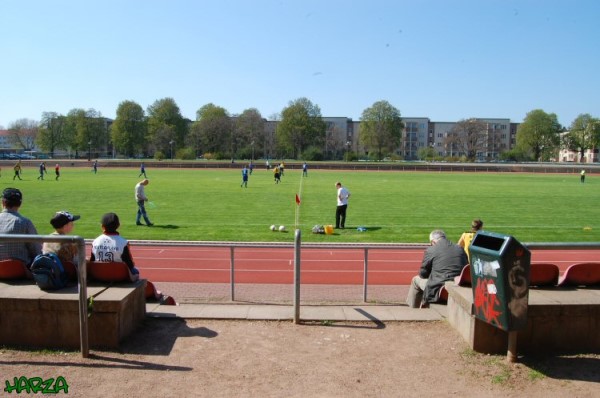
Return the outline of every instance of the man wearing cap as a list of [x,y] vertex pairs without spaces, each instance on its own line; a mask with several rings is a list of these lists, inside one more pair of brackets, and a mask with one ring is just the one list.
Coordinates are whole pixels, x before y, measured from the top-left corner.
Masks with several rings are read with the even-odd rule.
[[[2,194],[2,205],[3,209],[0,215],[0,234],[25,234],[38,235],[37,231],[31,220],[21,215],[18,211],[22,203],[22,194],[20,190],[15,188],[5,188]],[[0,260],[5,260],[14,259],[22,261],[27,268],[27,272],[29,275],[29,267],[36,255],[41,254],[41,244],[37,242],[0,242]]]
[[[52,253],[56,254],[64,265],[67,263],[78,264],[78,249],[77,244],[73,243],[44,242],[42,249],[42,253],[46,254],[48,253]],[[67,235],[71,233],[74,227],[74,221],[80,219],[80,215],[74,215],[66,211],[58,211],[49,222],[55,230],[51,235]]]
[[149,184],[149,179],[145,179],[135,185],[135,199],[138,205],[138,210],[136,220],[136,225],[144,225],[139,221],[143,217],[145,221],[148,226],[154,225],[150,221],[147,215],[145,207],[145,203],[148,199],[145,194],[144,187]]

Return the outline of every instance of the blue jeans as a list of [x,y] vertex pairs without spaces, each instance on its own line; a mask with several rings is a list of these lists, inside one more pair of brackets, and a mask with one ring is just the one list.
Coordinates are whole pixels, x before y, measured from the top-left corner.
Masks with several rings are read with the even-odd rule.
[[139,200],[141,201],[137,201],[138,206],[138,210],[136,220],[136,224],[139,224],[140,222],[141,217],[143,217],[145,222],[149,225],[151,223],[147,215],[145,208],[145,201],[143,200]]

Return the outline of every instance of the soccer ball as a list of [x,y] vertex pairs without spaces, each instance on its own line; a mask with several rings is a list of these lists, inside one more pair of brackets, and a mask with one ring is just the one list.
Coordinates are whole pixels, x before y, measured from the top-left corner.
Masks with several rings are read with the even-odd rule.
[[276,226],[275,225],[271,225],[270,228],[271,231],[275,231],[276,230]]
[[285,226],[283,225],[282,224],[279,228],[280,233],[281,232],[284,232],[285,230]]

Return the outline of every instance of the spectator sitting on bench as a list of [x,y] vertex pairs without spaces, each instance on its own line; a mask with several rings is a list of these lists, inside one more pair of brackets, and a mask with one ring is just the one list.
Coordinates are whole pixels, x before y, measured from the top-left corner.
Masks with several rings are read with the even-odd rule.
[[463,248],[447,240],[445,233],[441,230],[435,230],[430,233],[429,239],[431,246],[425,250],[419,274],[412,279],[407,298],[407,303],[409,307],[416,308],[420,307],[424,308],[428,307],[430,303],[437,301],[438,293],[445,282],[451,280],[459,274],[468,261],[467,256]]
[[[114,213],[105,213],[101,220],[103,234],[96,238],[92,244],[92,251],[90,261],[95,262],[122,262],[126,264],[129,270],[130,280],[133,282],[139,280],[139,271],[135,266],[130,251],[128,241],[119,235],[117,231],[120,225],[118,216]],[[146,280],[146,298],[154,299],[165,305],[176,305],[175,300],[171,297],[163,294],[157,290],[152,282]]]
[[[68,242],[63,243],[55,242],[44,242],[42,249],[42,254],[52,253],[56,254],[61,261],[67,273],[70,280],[76,280],[77,273],[75,268],[78,264],[78,248],[77,244]],[[80,219],[80,215],[73,215],[66,211],[58,211],[50,221],[50,223],[56,231],[50,235],[67,235],[71,233],[74,227],[74,221]]]
[[117,230],[120,226],[119,217],[114,213],[105,213],[101,220],[101,225],[103,233],[94,240],[92,244],[92,249],[90,261],[95,262],[120,262],[124,263],[128,266],[131,282],[139,280],[139,272],[135,266],[129,248],[129,242],[124,238],[120,236]]
[[[2,205],[3,209],[0,215],[0,234],[20,234],[37,235],[37,231],[31,220],[18,213],[22,203],[22,194],[20,190],[15,188],[5,188],[2,194]],[[33,278],[28,268],[36,256],[41,253],[41,244],[37,242],[9,242],[5,243],[0,243],[0,261],[5,260],[17,260],[23,263],[23,277]]]

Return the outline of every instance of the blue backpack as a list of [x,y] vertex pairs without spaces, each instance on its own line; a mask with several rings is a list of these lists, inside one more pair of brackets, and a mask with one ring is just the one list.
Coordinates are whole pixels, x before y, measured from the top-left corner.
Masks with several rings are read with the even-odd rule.
[[36,256],[30,268],[34,279],[39,288],[43,290],[54,290],[64,288],[67,284],[67,275],[63,266],[56,254],[52,253],[45,254],[41,254]]

